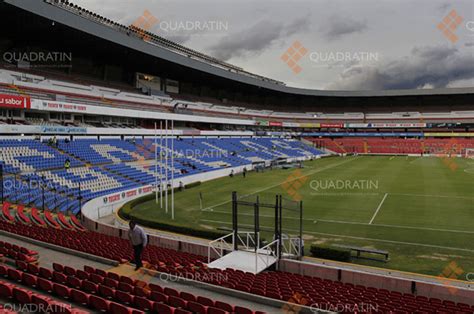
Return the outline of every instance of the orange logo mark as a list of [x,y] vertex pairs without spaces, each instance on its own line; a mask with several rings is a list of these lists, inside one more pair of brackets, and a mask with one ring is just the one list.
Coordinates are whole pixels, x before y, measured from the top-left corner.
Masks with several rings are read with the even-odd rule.
[[462,23],[463,19],[460,15],[458,15],[457,11],[453,9],[448,15],[444,17],[442,21],[437,25],[437,27],[444,35],[444,36],[454,44],[459,40],[458,36],[454,33],[461,23]]
[[454,171],[458,168],[458,164],[456,163],[455,158],[458,152],[460,152],[461,148],[458,142],[455,138],[452,138],[445,146],[441,155],[442,157],[443,163],[453,171]]
[[300,293],[296,292],[282,307],[283,313],[288,314],[296,314],[300,312],[301,310],[301,306],[299,305],[306,305],[310,302],[305,298]]
[[[447,265],[439,276],[444,278],[451,279],[457,279],[459,275],[460,275],[465,271],[454,261],[453,261]],[[449,280],[443,280],[443,285],[447,286],[448,291],[452,294],[454,294],[457,292],[457,288],[450,285],[450,284]]]
[[281,184],[282,188],[296,201],[300,201],[302,198],[298,191],[300,190],[303,185],[308,179],[307,177],[302,175],[302,172],[298,169],[294,171],[288,176],[286,181]]
[[302,70],[302,69],[298,64],[299,60],[304,56],[305,56],[308,51],[299,41],[295,41],[286,51],[281,57],[281,58],[290,68],[293,72],[295,74],[299,74]]
[[132,22],[132,26],[139,29],[138,31],[141,36],[142,36],[143,40],[146,40],[150,38],[150,36],[146,34],[146,31],[149,31],[158,21],[158,19],[149,12],[151,11],[145,10],[143,14],[133,23]]

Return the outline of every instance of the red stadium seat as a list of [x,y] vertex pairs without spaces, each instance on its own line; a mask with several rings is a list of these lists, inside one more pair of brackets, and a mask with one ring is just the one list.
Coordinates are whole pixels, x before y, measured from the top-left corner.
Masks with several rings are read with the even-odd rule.
[[55,283],[53,285],[53,290],[55,294],[63,298],[68,299],[70,298],[70,288],[67,287],[67,286]]
[[41,267],[39,269],[39,274],[42,278],[50,280],[54,279],[53,278],[53,272],[47,268]]
[[171,306],[178,308],[186,308],[187,304],[187,302],[179,297],[173,296],[168,296],[168,304]]
[[151,290],[154,291],[160,292],[163,293],[164,291],[164,289],[160,286],[156,284],[151,283],[148,285]]
[[70,296],[71,294],[71,299],[75,302],[80,304],[84,306],[88,306],[89,304],[89,299],[90,295],[89,294],[79,290],[73,289],[71,289]]
[[11,285],[4,282],[0,281],[0,298],[5,299],[12,299],[13,297],[13,288]]
[[144,297],[135,297],[134,299],[134,303],[138,309],[142,310],[143,311],[151,311],[153,308],[153,301],[151,301]]
[[187,309],[192,312],[195,313],[201,314],[205,314],[207,313],[207,309],[208,307],[196,302],[190,301],[188,302],[187,303]]
[[227,314],[230,313],[225,311],[225,310],[212,307],[209,307],[207,310],[207,314]]
[[23,273],[22,278],[22,280],[23,284],[27,285],[27,286],[35,288],[37,285],[37,277],[34,275],[27,273]]
[[9,279],[17,282],[21,282],[22,280],[22,272],[18,270],[9,268],[7,271],[7,274]]
[[82,280],[81,280],[78,278],[70,276],[68,276],[67,279],[67,284],[68,286],[76,289],[80,289],[82,286]]
[[210,299],[205,297],[199,296],[198,298],[197,296],[197,301],[195,301],[203,305],[212,307],[216,305],[215,304],[214,301]]
[[128,305],[130,305],[134,303],[134,297],[130,293],[118,290],[116,290],[115,295],[116,299],[121,303]]
[[130,308],[123,305],[112,302],[111,304],[110,302],[110,312],[114,314],[131,314],[133,313],[133,309]]
[[152,291],[150,295],[150,299],[157,302],[167,303],[168,301],[168,296],[167,296],[164,294],[156,291]]
[[86,280],[82,281],[82,290],[87,292],[91,294],[97,294],[98,292],[98,285],[90,281]]
[[103,297],[107,299],[114,299],[115,297],[115,290],[109,287],[103,285],[99,285],[99,294]]
[[220,309],[224,309],[222,310],[232,313],[234,312],[234,307],[227,303],[220,301],[216,301],[215,303],[215,307]]
[[154,302],[154,311],[160,314],[173,314],[175,313],[175,309],[174,308],[169,306],[165,304],[156,302],[155,304]]
[[64,266],[60,264],[56,263],[53,263],[52,266],[53,266],[53,270],[58,272],[61,273],[63,272],[64,268]]
[[100,297],[93,295],[91,295],[89,299],[90,305],[92,307],[97,310],[101,312],[109,312],[110,301],[108,301]]
[[39,289],[44,291],[50,293],[53,291],[53,283],[47,279],[42,278],[38,278],[37,280],[37,284]]

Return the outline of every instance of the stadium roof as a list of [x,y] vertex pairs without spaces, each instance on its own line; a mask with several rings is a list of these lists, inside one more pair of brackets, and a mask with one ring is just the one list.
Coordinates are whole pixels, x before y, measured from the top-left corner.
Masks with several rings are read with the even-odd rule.
[[402,96],[445,95],[474,94],[474,88],[413,89],[406,90],[356,91],[334,91],[305,89],[286,86],[284,83],[251,73],[233,65],[218,60],[214,58],[185,47],[156,35],[131,26],[125,26],[110,20],[95,13],[84,9],[65,0],[45,0],[41,1],[19,0],[0,0],[1,1],[77,30],[133,50],[189,68],[232,81],[250,85],[256,87],[299,96],[325,96],[348,97],[369,97]]

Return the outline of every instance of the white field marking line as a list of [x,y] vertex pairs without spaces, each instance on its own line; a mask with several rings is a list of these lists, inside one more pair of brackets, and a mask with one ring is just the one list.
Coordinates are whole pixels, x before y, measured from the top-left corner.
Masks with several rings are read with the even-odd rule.
[[466,173],[470,174],[474,174],[474,168],[469,168],[462,170]]
[[[307,231],[303,233],[321,235],[326,235],[334,237],[340,237],[353,239],[360,240],[368,240],[378,242],[382,242],[394,244],[400,244],[416,246],[420,246],[434,248],[450,250],[470,252],[474,252],[474,250],[461,248],[449,247],[434,245],[401,241],[387,240],[370,238],[341,235],[328,233],[316,232],[311,232]],[[201,219],[201,221],[231,225],[233,223],[218,221]],[[299,232],[299,230],[286,229],[289,231],[294,232]],[[243,226],[253,227],[253,225],[239,224]],[[260,226],[266,228],[271,228],[266,226]]]
[[407,196],[422,197],[437,198],[435,197],[442,198],[454,198],[463,199],[474,200],[474,197],[461,196],[457,196],[439,195],[429,195],[419,194],[401,193],[390,193],[391,195],[402,196]]
[[385,193],[385,194],[382,200],[376,210],[374,214],[369,223],[369,224],[373,224],[371,223],[373,222],[375,218],[382,206],[388,195],[388,193]]
[[416,157],[415,159],[409,162],[411,164],[420,159],[422,157]]
[[[296,181],[297,180],[301,178],[310,176],[316,173],[318,173],[338,166],[352,161],[360,158],[362,157],[358,157],[350,159],[349,159],[342,162],[336,164],[332,164],[322,168],[312,171],[305,175],[300,176],[291,180],[290,181],[286,180],[282,182],[253,192],[248,194],[243,195],[240,197],[245,197],[259,193],[276,187],[282,185],[283,183]],[[233,202],[230,200],[202,209],[202,211],[212,211],[213,208]]]
[[396,156],[392,156],[392,158],[391,156],[389,160],[393,160],[395,157]]
[[[467,234],[474,234],[474,231],[456,230],[448,229],[444,229],[424,227],[405,226],[399,225],[377,224],[372,224],[360,222],[343,221],[335,220],[330,220],[310,218],[303,218],[302,221],[310,221],[314,223],[321,222],[333,223],[338,224],[349,224],[367,226],[382,227],[400,229],[405,229],[420,230],[442,232],[456,233]],[[213,211],[213,213],[231,215],[231,212],[219,211]],[[285,217],[285,219],[291,220],[295,220],[299,221],[299,217]],[[240,213],[239,215],[245,216],[249,216],[253,217],[255,214]],[[274,218],[274,216],[268,215],[260,215],[260,217],[269,218]]]

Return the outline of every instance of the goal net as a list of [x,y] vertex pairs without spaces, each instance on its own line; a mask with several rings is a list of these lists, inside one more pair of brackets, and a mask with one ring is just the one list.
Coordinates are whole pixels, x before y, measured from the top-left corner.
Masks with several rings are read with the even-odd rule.
[[465,158],[474,159],[474,148],[466,148],[465,154]]

